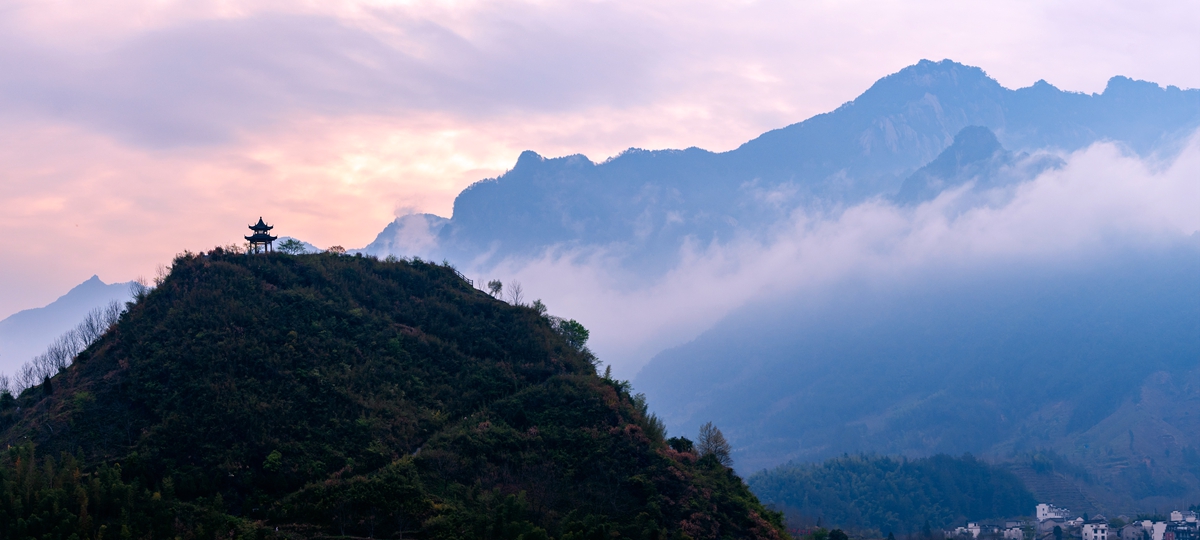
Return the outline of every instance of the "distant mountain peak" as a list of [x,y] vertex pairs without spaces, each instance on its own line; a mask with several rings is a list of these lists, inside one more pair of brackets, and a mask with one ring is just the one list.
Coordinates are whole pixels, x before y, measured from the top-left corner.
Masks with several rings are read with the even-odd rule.
[[519,174],[542,167],[548,164],[552,164],[560,166],[576,167],[581,166],[590,166],[595,164],[588,157],[582,154],[574,154],[560,157],[550,158],[546,158],[535,152],[530,150],[526,150],[521,153],[512,171]]
[[941,155],[952,155],[958,164],[978,161],[989,158],[998,151],[1003,150],[1002,146],[992,130],[982,126],[966,126],[955,135],[953,144]]
[[912,204],[932,199],[948,187],[959,185],[979,176],[996,174],[997,170],[1013,161],[1011,153],[1005,150],[993,132],[985,126],[966,126],[955,135],[954,142],[935,159],[905,180],[895,198],[898,202]]
[[95,273],[93,276],[72,288],[64,295],[60,299],[64,298],[74,293],[79,293],[85,291],[99,290],[108,287],[109,285],[101,280]]
[[945,59],[941,61],[920,60],[917,64],[906,67],[895,73],[881,78],[855,101],[865,98],[869,99],[876,94],[891,94],[906,88],[911,89],[926,89],[957,86],[974,87],[982,86],[997,90],[1003,89],[999,82],[989,76],[983,69]]
[[543,162],[545,158],[536,152],[531,150],[525,150],[520,154],[513,169],[529,166]]
[[1043,91],[1049,91],[1058,92],[1061,90],[1044,79],[1040,79],[1028,88],[1036,89]]
[[1110,78],[1107,83],[1103,95],[1108,96],[1115,94],[1131,94],[1143,92],[1155,92],[1162,91],[1163,87],[1156,83],[1148,81],[1134,79],[1124,76],[1117,75]]
[[986,72],[981,68],[960,63],[950,59],[943,59],[939,61],[935,61],[927,59],[922,59],[915,64],[902,69],[896,74],[901,74],[915,72],[941,72],[945,73],[958,72],[968,72],[983,77],[987,77]]
[[44,307],[27,309],[0,320],[0,373],[13,373],[23,363],[38,354],[42,353],[51,342],[81,321],[89,311],[113,301],[123,302],[129,299],[128,283],[107,284],[94,275]]

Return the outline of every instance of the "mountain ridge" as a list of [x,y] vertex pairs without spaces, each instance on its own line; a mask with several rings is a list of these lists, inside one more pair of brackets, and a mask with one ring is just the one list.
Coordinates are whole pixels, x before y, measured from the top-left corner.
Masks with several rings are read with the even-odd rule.
[[[1103,140],[1119,143],[1142,155],[1165,149],[1200,126],[1200,91],[1113,76],[1102,93],[1088,94],[1062,91],[1044,81],[1015,90],[1005,88],[979,68],[952,62],[923,60],[875,82],[865,92],[832,111],[764,133],[730,151],[716,153],[692,147],[682,150],[627,150],[598,164],[579,154],[548,159],[530,150],[522,152],[512,169],[498,176],[473,183],[456,196],[452,213],[426,241],[410,244],[390,226],[363,250],[368,253],[424,256],[493,264],[505,258],[535,257],[551,246],[602,247],[618,254],[631,268],[658,275],[678,262],[677,251],[687,237],[703,245],[730,240],[736,234],[756,231],[783,218],[795,207],[856,203],[874,196],[893,196],[907,177],[942,153],[964,127],[975,125],[992,129],[1002,146],[1014,152],[1071,152]],[[788,194],[764,200],[763,191]]]
[[89,311],[113,301],[124,302],[130,298],[129,283],[105,284],[96,274],[77,285],[46,306],[22,310],[0,321],[0,373],[13,374],[20,366],[45,350],[52,341],[81,321]]

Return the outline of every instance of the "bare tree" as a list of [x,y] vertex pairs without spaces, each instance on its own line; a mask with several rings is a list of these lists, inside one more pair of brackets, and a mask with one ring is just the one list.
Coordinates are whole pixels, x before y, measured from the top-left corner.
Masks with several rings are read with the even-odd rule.
[[524,298],[523,293],[523,288],[519,282],[513,281],[509,291],[509,299],[511,304],[515,306],[522,306]]
[[156,274],[153,280],[156,287],[162,285],[168,275],[169,275],[170,269],[164,265],[160,264],[156,268]]
[[98,308],[88,313],[80,324],[77,329],[84,339],[86,341],[90,343],[98,339],[109,326],[105,323],[104,308]]
[[108,304],[90,311],[85,318],[76,329],[84,344],[81,348],[85,348],[96,341],[110,328],[118,322],[120,315],[123,310],[119,301],[113,301]]
[[103,316],[106,331],[118,322],[124,309],[120,301],[113,301],[104,307]]
[[6,387],[12,394],[17,395],[24,390],[42,383],[68,367],[80,353],[100,339],[106,331],[118,322],[123,310],[121,302],[113,301],[106,305],[93,309],[76,328],[67,331],[52,342],[44,353],[35,357],[21,367],[13,377],[5,376],[0,387],[0,394]]
[[731,448],[720,430],[714,426],[712,422],[708,422],[700,428],[697,446],[698,453],[700,457],[712,455],[723,465],[727,467],[731,467],[733,463],[731,456]]
[[17,391],[18,394],[26,389],[34,386],[41,381],[33,362],[28,362],[19,369],[15,377],[18,388]]
[[52,342],[44,355],[45,359],[41,368],[43,376],[50,376],[67,367],[75,356],[87,345],[77,328],[68,331]]
[[150,289],[147,282],[144,277],[140,276],[130,283],[130,293],[133,298],[134,302],[140,302],[148,293]]

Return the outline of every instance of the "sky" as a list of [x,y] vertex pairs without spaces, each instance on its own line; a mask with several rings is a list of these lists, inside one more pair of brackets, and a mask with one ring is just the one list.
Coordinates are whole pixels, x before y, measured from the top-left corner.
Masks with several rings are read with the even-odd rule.
[[472,182],[503,173],[526,148],[548,156],[582,153],[598,161],[630,147],[731,149],[767,130],[788,125],[851,100],[877,79],[922,59],[950,59],[981,67],[1008,88],[1023,87],[1043,78],[1066,91],[1100,92],[1110,76],[1121,75],[1189,88],[1200,87],[1200,3],[1170,1],[690,2],[471,2],[229,2],[0,0],[0,317],[49,302],[95,273],[108,283],[150,276],[176,253],[239,242],[246,226],[262,216],[280,232],[323,246],[364,247],[393,218],[412,212],[450,213],[454,196]]

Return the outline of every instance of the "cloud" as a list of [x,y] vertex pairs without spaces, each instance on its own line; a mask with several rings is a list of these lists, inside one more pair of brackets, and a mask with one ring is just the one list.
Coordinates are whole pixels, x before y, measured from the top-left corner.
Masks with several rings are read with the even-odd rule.
[[0,12],[0,201],[6,216],[0,218],[0,276],[8,285],[0,299],[0,315],[43,304],[94,273],[119,282],[147,273],[181,249],[202,249],[237,238],[229,230],[261,214],[316,245],[365,245],[404,207],[447,215],[457,192],[474,181],[501,173],[527,148],[549,156],[584,153],[598,162],[629,147],[728,150],[761,133],[832,109],[853,98],[878,78],[924,58],[949,58],[980,66],[1012,88],[1044,78],[1065,89],[1098,92],[1114,73],[1181,86],[1200,87],[1200,53],[1192,26],[1200,6],[1164,0],[1131,6],[1120,2],[966,4],[959,2],[727,2],[351,1],[335,2],[118,0],[93,4],[59,0],[12,0]]
[[[1173,47],[1195,37],[1184,24],[1190,9],[1167,1],[1130,12],[1116,3],[1061,4],[1049,8],[1033,1],[990,6],[935,2],[918,5],[845,3],[800,5],[785,2],[550,3],[503,1],[454,4],[347,2],[318,5],[245,2],[234,11],[222,3],[124,3],[85,22],[38,3],[19,3],[0,27],[0,65],[4,73],[0,104],[5,111],[83,124],[138,145],[153,147],[234,142],[238,134],[288,120],[292,114],[400,116],[433,110],[466,122],[518,113],[575,113],[585,109],[653,107],[708,118],[736,113],[745,125],[715,148],[726,148],[760,132],[836,107],[881,76],[923,58],[949,57],[984,66],[1009,84],[1022,85],[1048,76],[1067,88],[1099,90],[1108,77],[1118,73],[1178,84],[1200,85],[1187,67],[1200,59],[1193,47]],[[1083,12],[1094,26],[1106,26],[1123,39],[1118,47],[1111,37],[1080,29]],[[1086,63],[1063,52],[1078,55],[1082,45],[1089,51]],[[1128,63],[1113,66],[1109,49]],[[141,24],[120,20],[132,11]],[[687,146],[708,141],[678,141]]]
[[655,57],[637,56],[631,45],[601,32],[570,40],[563,31],[536,19],[520,21],[491,9],[487,29],[472,39],[405,9],[375,14],[369,25],[328,14],[298,14],[269,11],[236,18],[183,20],[169,26],[124,36],[100,51],[58,50],[11,35],[0,42],[0,68],[7,74],[2,103],[9,109],[83,124],[141,146],[164,147],[232,142],[238,133],[282,122],[296,114],[338,116],[356,114],[398,117],[424,110],[473,117],[491,117],[513,111],[564,111],[615,100],[627,103],[654,77],[646,64]]
[[554,314],[578,319],[592,330],[593,349],[622,376],[630,377],[657,352],[692,339],[737,308],[761,300],[818,291],[851,281],[871,283],[921,278],[934,273],[966,274],[1053,266],[1127,248],[1158,249],[1200,234],[1200,136],[1194,136],[1184,150],[1169,164],[1144,161],[1111,144],[1099,144],[1065,157],[1067,165],[1026,182],[994,191],[981,198],[961,189],[942,193],[937,199],[913,208],[898,207],[881,199],[827,213],[812,213],[799,209],[766,238],[748,236],[728,244],[684,247],[683,262],[650,285],[633,287],[615,260],[602,251],[549,251],[545,257],[531,261],[509,260],[493,268],[468,271],[523,282],[528,297],[544,299]]

